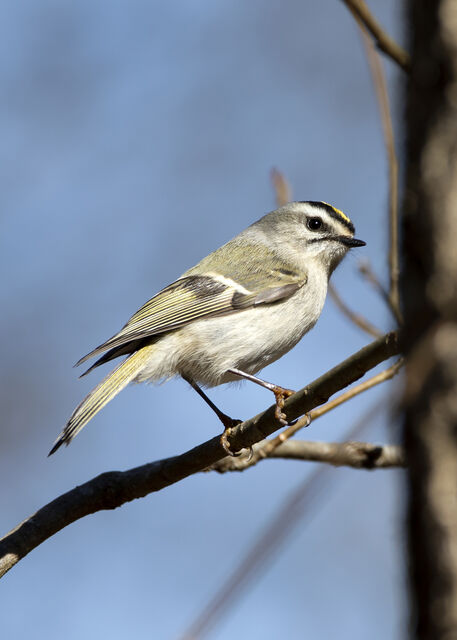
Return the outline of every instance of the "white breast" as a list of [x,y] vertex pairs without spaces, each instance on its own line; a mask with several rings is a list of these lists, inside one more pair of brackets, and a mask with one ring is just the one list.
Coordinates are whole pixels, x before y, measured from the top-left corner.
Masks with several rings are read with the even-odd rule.
[[320,273],[316,273],[299,291],[286,301],[270,305],[262,305],[227,316],[206,319],[193,323],[179,332],[188,345],[178,365],[180,371],[205,386],[211,386],[238,379],[226,373],[229,368],[236,368],[249,373],[254,374],[286,353],[314,326],[320,315],[324,304],[327,288],[327,277],[320,278]]

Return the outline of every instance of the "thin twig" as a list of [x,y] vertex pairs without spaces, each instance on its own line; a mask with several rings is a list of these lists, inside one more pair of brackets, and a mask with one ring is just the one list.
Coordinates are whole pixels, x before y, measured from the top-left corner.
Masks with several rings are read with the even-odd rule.
[[[283,442],[266,456],[259,456],[259,459],[289,459],[325,463],[335,466],[345,466],[354,468],[370,470],[375,469],[386,469],[406,466],[403,449],[395,445],[381,445],[364,442],[351,441],[342,443],[294,440],[288,440]],[[242,471],[252,464],[247,465],[241,456],[237,458],[225,458],[215,465],[215,470],[221,473],[229,471]],[[257,457],[257,452],[262,449],[262,442],[253,446],[253,457]]]
[[257,444],[249,454],[245,453],[237,458],[225,458],[211,466],[209,470],[215,470],[219,472],[236,471],[240,471],[256,464],[262,459],[266,458],[272,455],[275,450],[292,437],[300,430],[337,407],[358,395],[386,381],[390,380],[397,374],[404,363],[403,358],[399,358],[392,366],[361,383],[342,393],[332,400],[321,406],[314,409],[298,420],[293,424],[285,428],[283,431],[273,438]]
[[360,19],[366,28],[371,34],[375,40],[378,48],[391,58],[395,62],[406,72],[410,72],[411,63],[409,54],[390,37],[383,29],[374,17],[363,0],[342,0],[354,16]]
[[372,40],[369,36],[367,30],[361,20],[356,15],[355,17],[360,29],[371,73],[379,107],[387,156],[389,173],[389,246],[388,265],[390,282],[388,300],[389,304],[398,323],[402,324],[402,317],[400,309],[399,286],[399,249],[398,226],[398,163],[395,148],[395,142],[387,85],[381,59],[374,46]]
[[[113,509],[127,502],[160,490],[206,468],[226,455],[219,437],[219,435],[181,455],[147,464],[124,472],[107,472],[71,490],[52,501],[16,527],[0,540],[0,577],[32,550],[63,528],[83,517],[101,510]],[[292,421],[319,405],[326,402],[330,396],[356,381],[371,369],[399,352],[398,333],[392,332],[368,345],[287,399],[283,410]],[[275,417],[276,406],[272,405],[265,411],[233,428],[230,437],[230,443],[233,451],[249,447],[270,435],[278,429],[279,425]]]
[[351,310],[341,297],[334,285],[330,282],[329,284],[328,293],[338,308],[348,319],[365,332],[373,337],[378,337],[382,335],[382,332],[361,315]]
[[365,442],[351,441],[340,443],[297,441],[289,440],[278,447],[269,457],[285,459],[303,460],[327,463],[336,466],[344,466],[367,470],[406,467],[405,455],[402,447],[395,445],[379,445]]
[[292,200],[291,191],[291,187],[284,174],[277,169],[273,168],[270,175],[274,190],[275,191],[276,203],[278,207],[283,206]]

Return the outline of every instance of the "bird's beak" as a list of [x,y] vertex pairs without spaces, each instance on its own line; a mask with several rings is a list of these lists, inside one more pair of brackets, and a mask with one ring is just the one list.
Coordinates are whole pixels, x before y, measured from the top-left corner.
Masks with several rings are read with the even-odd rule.
[[365,246],[367,244],[362,240],[358,239],[347,236],[341,235],[342,236],[338,236],[338,241],[339,241],[346,246],[350,248]]

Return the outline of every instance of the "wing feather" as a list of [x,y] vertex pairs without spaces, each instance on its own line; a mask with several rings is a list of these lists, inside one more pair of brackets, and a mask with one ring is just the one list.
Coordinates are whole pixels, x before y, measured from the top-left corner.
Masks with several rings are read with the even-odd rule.
[[[259,274],[259,288],[252,292],[227,279],[220,280],[211,275],[189,275],[178,280],[165,288],[147,302],[134,314],[120,331],[108,340],[97,347],[77,362],[76,366],[97,355],[109,350],[109,352],[99,359],[86,373],[101,364],[126,353],[132,352],[138,349],[143,340],[181,327],[197,319],[236,312],[260,304],[270,304],[291,297],[306,281],[306,277],[281,273],[270,273],[270,278],[265,278],[265,274]],[[264,287],[266,279],[270,286]]]

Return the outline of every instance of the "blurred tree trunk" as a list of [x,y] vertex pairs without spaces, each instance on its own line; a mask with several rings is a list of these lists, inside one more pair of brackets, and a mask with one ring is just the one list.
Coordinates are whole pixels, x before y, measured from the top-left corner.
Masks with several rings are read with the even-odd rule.
[[404,348],[408,354],[404,437],[409,461],[407,526],[412,614],[412,635],[435,640],[457,638],[457,4],[456,0],[436,0],[432,2],[416,2],[409,0],[407,18],[412,65],[412,71],[408,82],[406,116],[407,169],[403,224],[403,249],[402,294],[405,316]]

